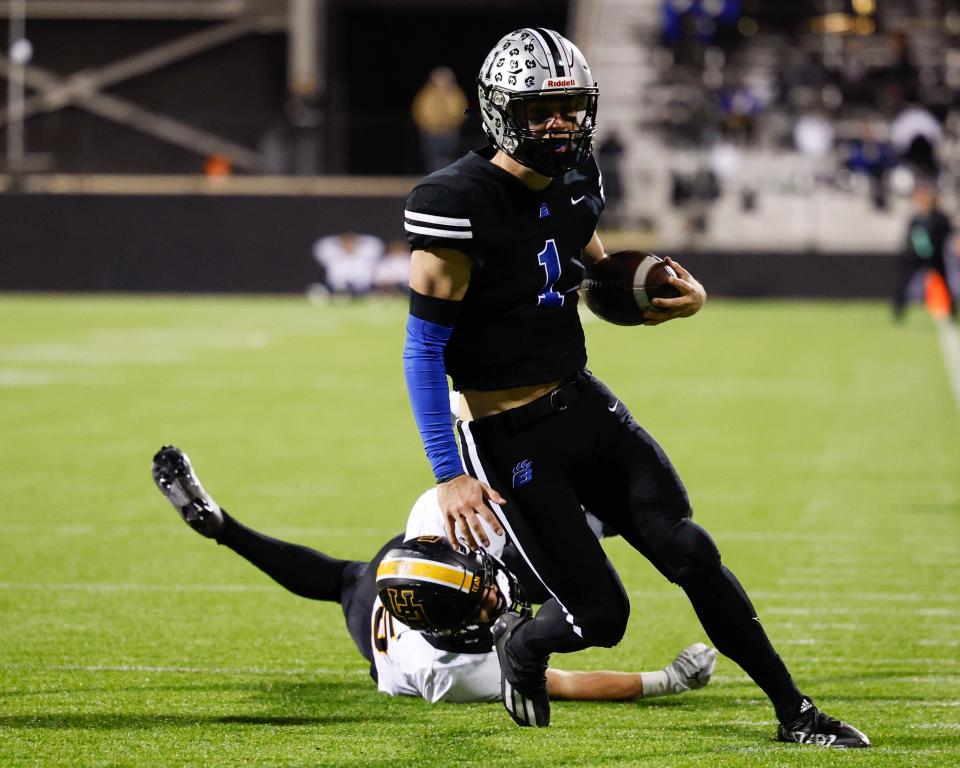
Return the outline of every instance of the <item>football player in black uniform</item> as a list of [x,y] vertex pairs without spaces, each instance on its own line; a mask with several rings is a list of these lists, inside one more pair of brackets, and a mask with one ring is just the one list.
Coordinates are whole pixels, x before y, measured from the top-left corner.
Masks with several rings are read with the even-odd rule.
[[[633,419],[621,401],[585,368],[587,356],[576,304],[585,264],[605,257],[596,229],[603,206],[602,184],[591,151],[599,91],[581,51],[558,33],[544,28],[523,28],[504,37],[485,59],[478,81],[481,117],[490,145],[423,179],[406,200],[405,227],[412,250],[410,308],[403,362],[411,404],[439,489],[439,498],[451,543],[459,532],[478,545],[488,543],[481,519],[499,531],[501,524],[552,596],[532,619],[506,614],[493,626],[503,674],[504,704],[517,724],[549,725],[549,706],[543,673],[550,653],[617,644],[625,630],[629,609],[627,594],[597,539],[589,534],[581,509],[588,508],[684,589],[714,645],[743,668],[771,699],[780,723],[778,739],[840,747],[869,746],[863,733],[822,713],[798,689],[768,639],[742,586],[725,566],[711,537],[692,520],[687,492],[665,452]],[[689,272],[673,261],[678,298],[653,300],[657,309],[646,314],[649,326],[694,314],[705,304],[705,290]],[[459,431],[462,460],[448,418],[447,374],[462,397]]]

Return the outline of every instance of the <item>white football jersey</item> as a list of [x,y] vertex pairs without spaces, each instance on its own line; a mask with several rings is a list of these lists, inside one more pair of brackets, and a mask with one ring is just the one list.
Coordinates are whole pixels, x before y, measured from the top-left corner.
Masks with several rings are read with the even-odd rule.
[[430,645],[419,632],[410,629],[385,612],[378,598],[374,604],[374,619],[379,619],[379,624],[372,623],[374,660],[377,672],[379,690],[390,695],[420,696],[430,703],[441,701],[456,702],[496,701],[500,699],[500,669],[496,651],[476,654],[454,653],[437,649]]
[[[500,699],[500,669],[496,651],[476,654],[456,653],[439,650],[430,645],[419,632],[410,629],[386,613],[380,601],[376,598],[371,619],[372,643],[379,690],[391,695],[419,696],[432,703],[440,701],[459,702],[496,701]],[[437,489],[433,488],[422,494],[411,510],[405,534],[406,539],[430,535],[444,536],[443,520],[437,499]],[[491,543],[487,550],[496,557],[501,558],[506,536],[496,536],[491,529],[486,528]]]

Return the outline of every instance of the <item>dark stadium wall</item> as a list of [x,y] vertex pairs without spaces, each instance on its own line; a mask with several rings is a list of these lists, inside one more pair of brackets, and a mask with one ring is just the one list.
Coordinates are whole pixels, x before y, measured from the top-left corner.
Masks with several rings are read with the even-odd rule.
[[[478,69],[491,45],[513,28],[530,24],[566,29],[567,0],[524,0],[523,4],[501,0],[328,0],[325,32],[327,92],[319,105],[322,120],[314,140],[321,160],[313,172],[383,175],[417,173],[420,169],[418,137],[408,108],[431,68],[450,65],[467,94],[472,95]],[[167,115],[257,151],[270,142],[289,142],[293,129],[287,114],[286,36],[280,31],[253,34],[113,86],[106,91],[152,112]],[[29,117],[24,126],[27,151],[50,159],[54,173],[201,174],[205,158],[73,106]],[[62,20],[29,18],[26,27],[34,49],[32,64],[65,78],[82,70],[92,71],[177,38],[215,26],[214,22],[155,20]],[[470,120],[462,133],[465,148],[481,143],[479,120]],[[0,77],[0,104],[6,100],[6,81]],[[7,25],[0,21],[0,39],[7,39]],[[0,130],[0,153],[5,149],[5,132]]]
[[[131,102],[144,109],[175,118],[255,150],[271,128],[284,119],[286,46],[283,33],[250,35],[198,55],[112,86],[105,92]],[[205,158],[74,106],[30,117],[25,124],[25,146],[30,154],[45,155],[52,163],[50,170],[60,173],[130,173],[153,174],[202,173]],[[60,21],[45,19],[28,21],[28,32],[34,48],[33,64],[66,78],[80,70],[94,70],[148,49],[210,27],[210,23],[163,21]],[[0,82],[0,96],[5,100],[5,81]],[[0,149],[5,145],[5,131],[0,131]]]
[[278,292],[298,292],[321,277],[312,257],[312,245],[318,237],[350,230],[396,238],[402,231],[402,199],[391,197],[361,198],[226,196],[12,195],[0,196],[0,241],[4,255],[0,259],[0,290],[73,291]]
[[[440,65],[451,67],[472,105],[475,100],[476,79],[481,63],[498,39],[513,29],[532,24],[566,31],[567,2],[556,0],[526,0],[522,3],[485,2],[433,3],[391,3],[369,0],[335,3],[331,12],[328,129],[330,173],[415,174],[422,170],[417,132],[410,115],[410,104],[432,69]],[[479,118],[473,116],[466,121],[461,132],[461,146],[465,150],[484,144]]]
[[[0,291],[263,292],[298,293],[320,277],[312,258],[312,244],[321,236],[352,230],[390,239],[401,237],[403,198],[395,196],[335,197],[285,197],[198,195],[154,196],[9,194],[0,196]],[[896,258],[890,254],[751,253],[672,253],[717,296],[766,296],[876,298],[889,296],[895,283]]]

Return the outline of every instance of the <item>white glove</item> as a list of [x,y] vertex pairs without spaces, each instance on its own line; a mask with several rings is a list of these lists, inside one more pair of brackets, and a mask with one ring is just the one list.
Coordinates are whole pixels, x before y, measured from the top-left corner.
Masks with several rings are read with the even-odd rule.
[[696,643],[689,646],[681,652],[671,664],[664,668],[669,681],[669,688],[674,694],[706,686],[710,680],[715,667],[717,650],[702,643]]

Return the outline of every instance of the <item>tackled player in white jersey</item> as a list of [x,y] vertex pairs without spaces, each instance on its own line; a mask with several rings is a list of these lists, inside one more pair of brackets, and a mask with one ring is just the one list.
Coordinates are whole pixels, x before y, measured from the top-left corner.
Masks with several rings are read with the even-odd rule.
[[[500,664],[489,630],[494,620],[508,610],[529,611],[528,593],[536,601],[544,589],[528,571],[515,575],[504,562],[516,562],[523,572],[523,562],[504,538],[491,535],[491,543],[485,552],[454,551],[446,541],[435,488],[424,493],[411,509],[406,532],[386,543],[370,562],[337,559],[307,547],[271,538],[244,526],[221,508],[201,485],[186,454],[174,446],[164,446],[153,458],[152,473],[155,484],[190,527],[241,555],[288,590],[305,598],[337,602],[342,606],[349,634],[370,667],[371,676],[385,694],[419,696],[429,702],[467,702],[498,701],[502,699]],[[713,672],[717,652],[703,643],[693,643],[661,671],[643,672],[547,670],[548,692],[552,699],[621,701],[680,693],[707,685]]]

